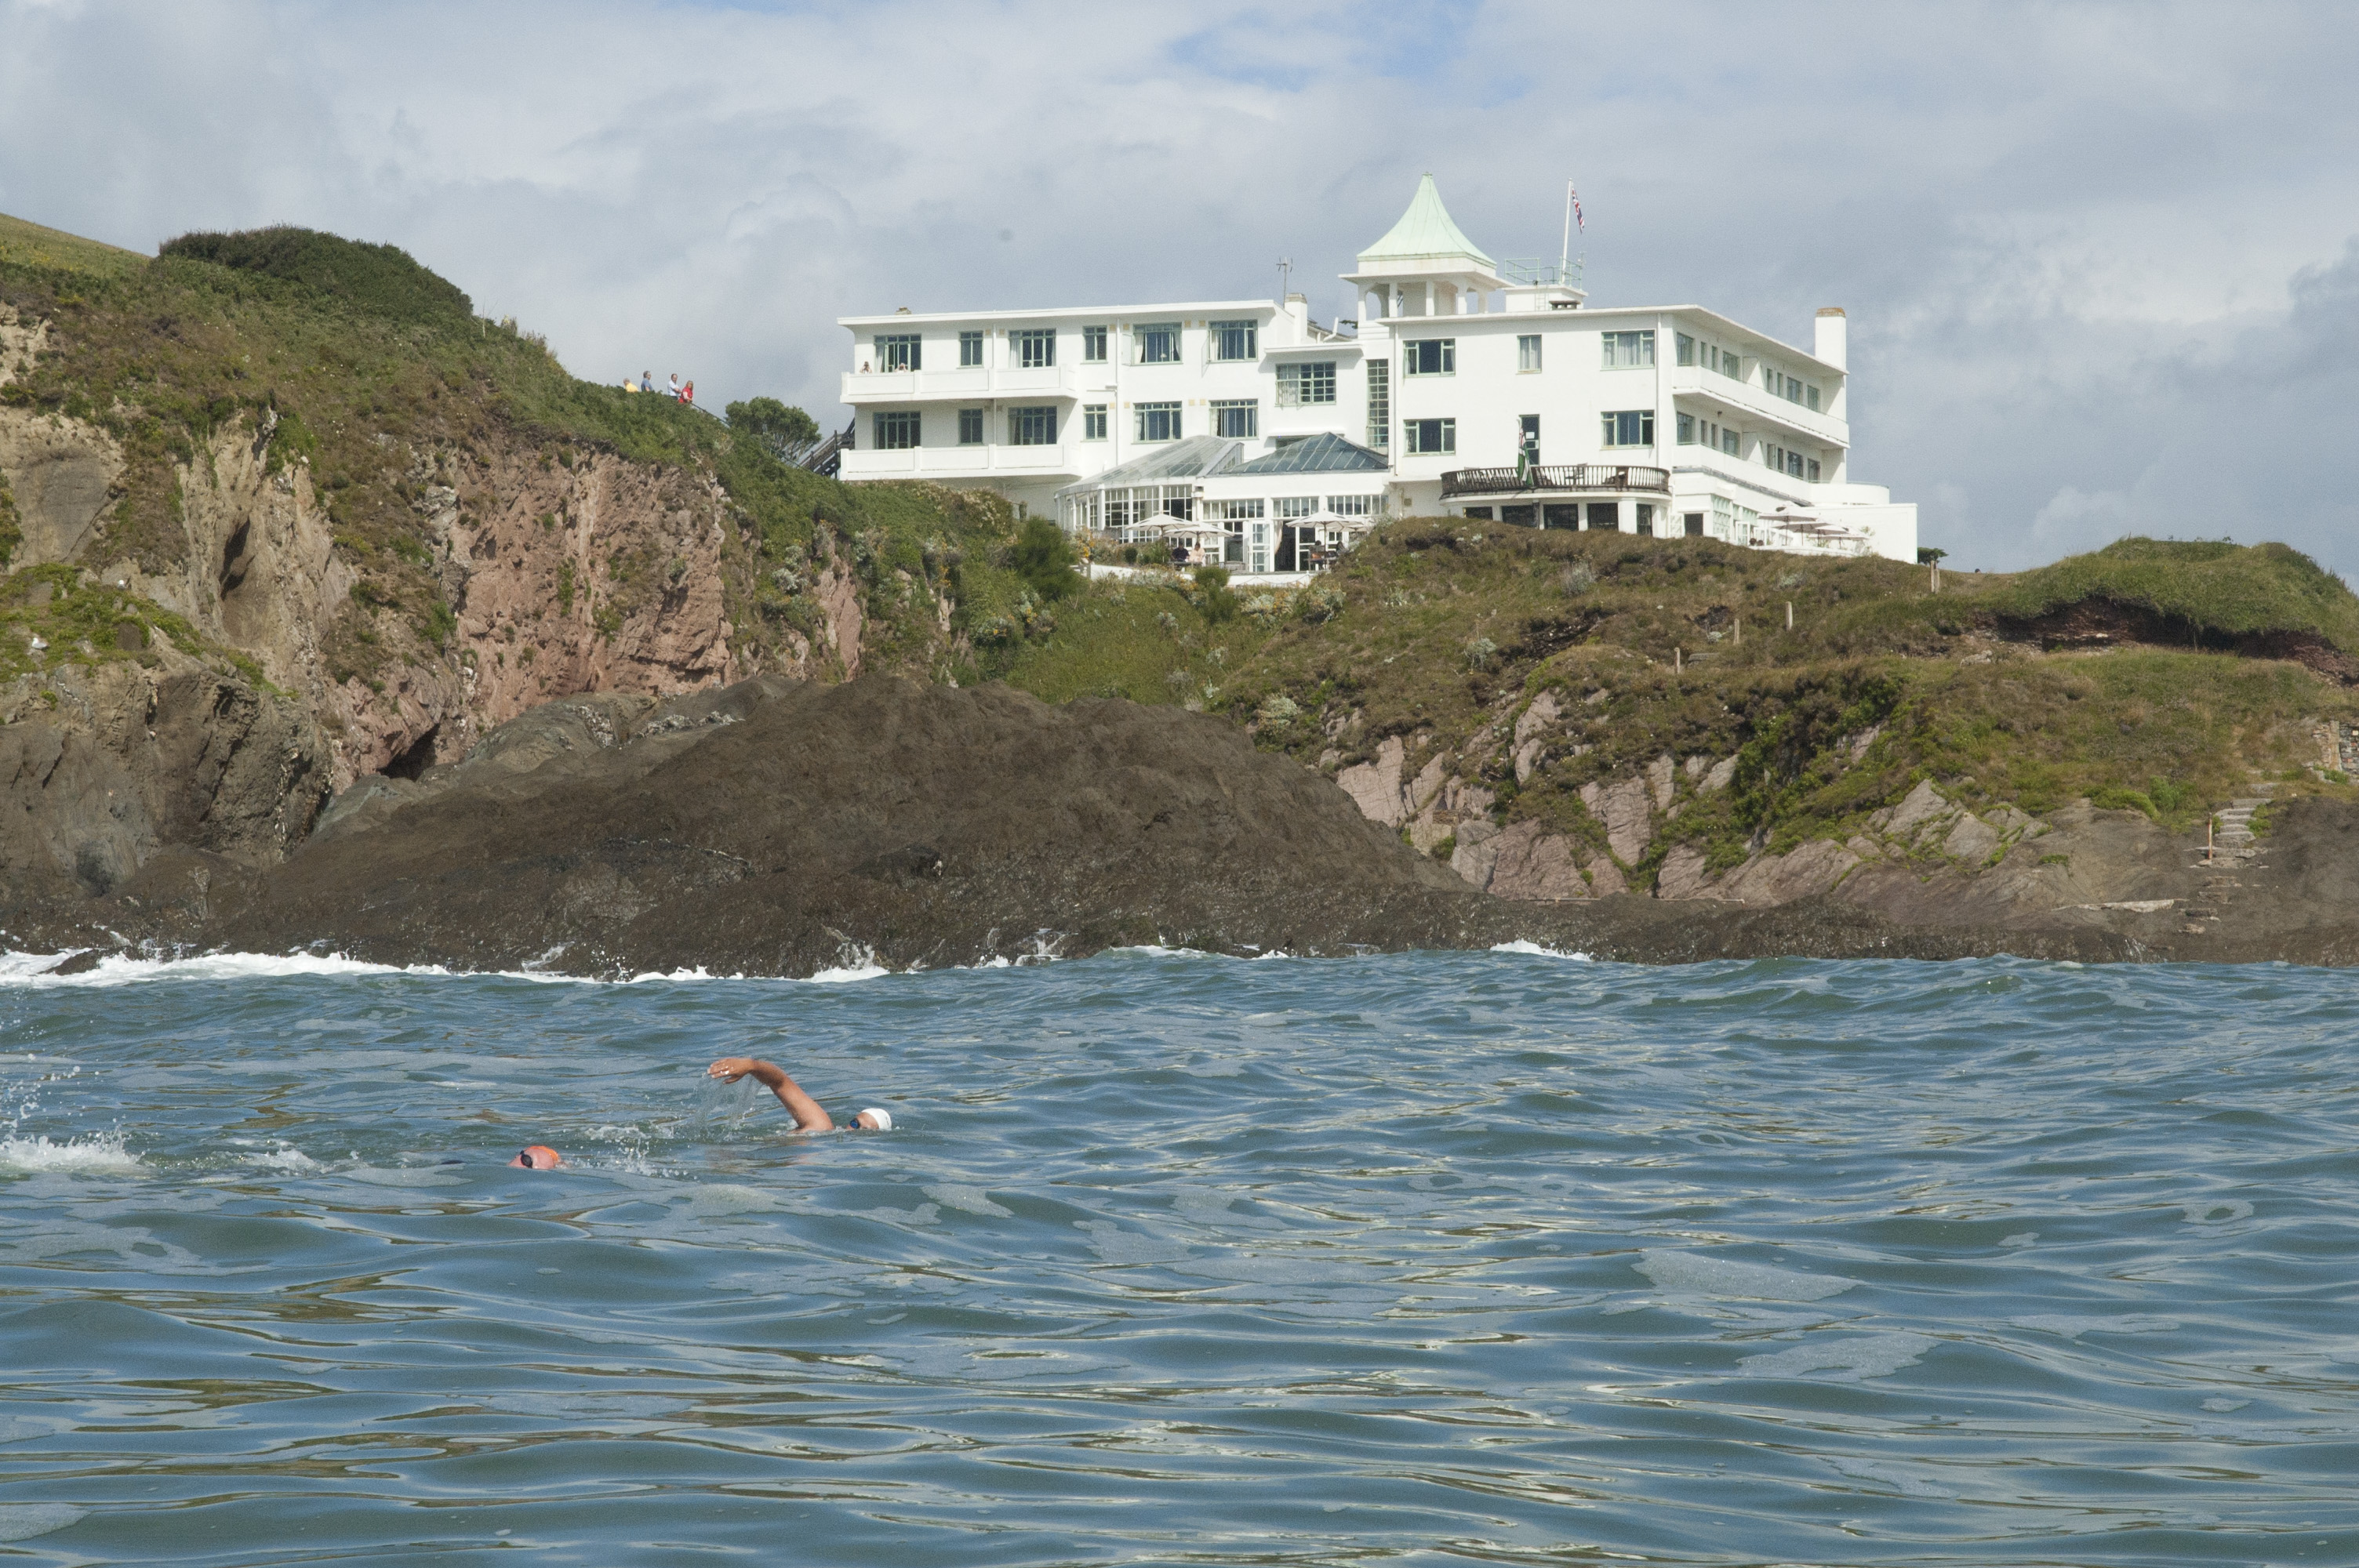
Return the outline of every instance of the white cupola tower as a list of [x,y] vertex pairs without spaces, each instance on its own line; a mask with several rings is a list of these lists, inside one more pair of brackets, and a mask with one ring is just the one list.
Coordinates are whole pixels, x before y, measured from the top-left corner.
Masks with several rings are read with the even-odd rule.
[[1473,244],[1450,217],[1430,173],[1423,176],[1408,208],[1390,231],[1357,256],[1356,272],[1343,276],[1358,289],[1361,319],[1470,314],[1481,310],[1489,293],[1508,287],[1495,262]]

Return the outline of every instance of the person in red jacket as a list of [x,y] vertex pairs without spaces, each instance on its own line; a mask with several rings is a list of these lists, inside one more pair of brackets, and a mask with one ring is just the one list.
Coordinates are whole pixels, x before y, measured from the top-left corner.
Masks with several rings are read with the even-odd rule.
[[[820,1131],[837,1130],[838,1123],[787,1074],[772,1063],[756,1058],[737,1057],[714,1060],[708,1068],[708,1076],[731,1084],[749,1076],[771,1089],[784,1107],[794,1116],[797,1130]],[[890,1112],[874,1106],[858,1111],[846,1125],[853,1130],[890,1130],[894,1124]]]

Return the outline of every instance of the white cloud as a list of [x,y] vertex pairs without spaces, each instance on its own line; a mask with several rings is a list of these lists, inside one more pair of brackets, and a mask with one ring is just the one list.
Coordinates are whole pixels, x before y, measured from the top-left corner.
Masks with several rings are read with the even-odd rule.
[[709,400],[774,391],[832,416],[848,310],[1249,295],[1273,288],[1280,254],[1321,313],[1345,297],[1332,276],[1396,217],[1420,170],[1433,170],[1462,224],[1497,255],[1553,254],[1564,178],[1582,181],[1592,296],[1602,302],[1700,300],[1799,342],[1816,305],[1843,303],[1854,320],[1855,475],[1923,504],[1927,535],[1963,565],[2017,566],[2113,530],[2281,537],[2359,569],[2359,536],[2338,444],[2359,396],[2344,362],[2359,321],[2359,118],[2347,106],[2359,16],[2340,5],[1792,6],[1682,11],[1508,0],[1389,11],[1335,4],[1080,8],[1037,0],[748,9],[684,4],[309,5],[238,0],[0,4],[0,211],[143,248],[180,230],[291,221],[402,244],[499,312],[542,330],[581,374],[693,373]]

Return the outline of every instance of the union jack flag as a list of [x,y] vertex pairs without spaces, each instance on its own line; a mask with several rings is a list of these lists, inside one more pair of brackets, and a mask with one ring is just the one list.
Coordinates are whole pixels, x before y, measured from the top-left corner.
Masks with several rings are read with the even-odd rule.
[[1577,229],[1585,233],[1585,222],[1576,190],[1571,190],[1571,203]]

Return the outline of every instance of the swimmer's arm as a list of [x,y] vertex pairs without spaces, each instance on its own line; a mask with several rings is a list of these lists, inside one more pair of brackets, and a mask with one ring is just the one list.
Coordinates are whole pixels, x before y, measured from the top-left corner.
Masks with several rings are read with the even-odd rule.
[[708,1076],[731,1084],[749,1076],[771,1089],[785,1108],[794,1116],[798,1130],[830,1130],[835,1128],[831,1117],[781,1069],[766,1060],[740,1057],[717,1059],[708,1067]]

